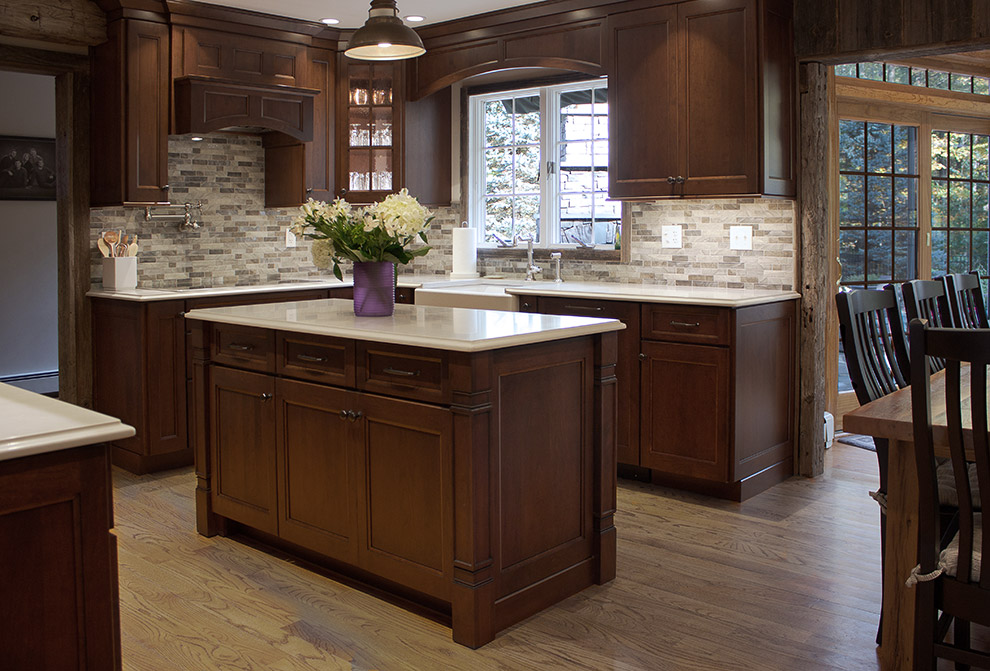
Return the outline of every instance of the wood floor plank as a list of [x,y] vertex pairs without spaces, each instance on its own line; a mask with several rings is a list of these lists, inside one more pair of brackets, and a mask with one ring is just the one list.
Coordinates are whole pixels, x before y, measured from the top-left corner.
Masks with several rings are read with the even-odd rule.
[[879,514],[867,492],[877,487],[875,454],[838,444],[826,453],[826,474],[816,479],[793,478],[742,504],[621,480],[615,522],[618,532],[617,578],[607,585],[592,587],[502,632],[493,642],[476,651],[452,643],[449,628],[230,538],[203,538],[195,532],[194,475],[191,469],[138,477],[115,469],[115,513],[119,550],[123,660],[126,671],[341,670],[409,671],[656,670],[712,671],[879,670],[874,639],[879,608]]

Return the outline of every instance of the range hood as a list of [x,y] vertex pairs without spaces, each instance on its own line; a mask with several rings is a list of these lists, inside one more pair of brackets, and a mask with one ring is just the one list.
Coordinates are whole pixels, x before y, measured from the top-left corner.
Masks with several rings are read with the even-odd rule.
[[175,129],[176,134],[203,133],[219,131],[259,134],[275,131],[286,134],[303,142],[312,141],[313,135],[314,98],[321,92],[315,89],[275,85],[252,84],[201,76],[191,75],[174,79]]

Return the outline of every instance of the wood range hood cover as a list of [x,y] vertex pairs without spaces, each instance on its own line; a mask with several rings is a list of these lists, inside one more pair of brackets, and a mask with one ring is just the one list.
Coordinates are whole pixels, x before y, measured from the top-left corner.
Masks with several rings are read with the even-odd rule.
[[303,142],[313,141],[314,99],[321,91],[314,89],[277,85],[253,84],[196,75],[190,75],[174,79],[175,133],[182,134],[222,131],[259,134],[275,131],[283,133]]

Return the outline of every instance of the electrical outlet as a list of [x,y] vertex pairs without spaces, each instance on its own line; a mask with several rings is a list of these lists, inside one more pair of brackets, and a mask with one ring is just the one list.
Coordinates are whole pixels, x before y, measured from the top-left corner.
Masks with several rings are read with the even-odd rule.
[[661,240],[661,244],[662,248],[682,248],[682,225],[662,225]]
[[287,227],[285,237],[285,248],[295,248],[297,245],[297,238],[291,229]]
[[752,226],[748,225],[743,225],[739,226],[731,226],[729,232],[730,250],[752,250]]

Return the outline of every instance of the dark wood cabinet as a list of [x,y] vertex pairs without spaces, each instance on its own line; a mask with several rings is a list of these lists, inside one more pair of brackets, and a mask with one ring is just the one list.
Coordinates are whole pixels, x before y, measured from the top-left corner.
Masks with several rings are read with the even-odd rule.
[[284,133],[268,133],[262,138],[265,149],[265,207],[291,207],[300,205],[310,198],[325,201],[333,200],[335,193],[334,121],[335,117],[336,60],[333,52],[325,49],[309,48],[306,54],[307,74],[305,80],[306,86],[318,92],[313,100],[312,140],[304,143]]
[[640,379],[639,353],[640,349],[640,303],[633,302],[525,296],[519,298],[523,302],[537,303],[531,308],[522,311],[534,311],[546,314],[571,315],[618,319],[626,325],[626,329],[618,332],[618,350],[616,370],[618,407],[617,412],[617,452],[618,464],[640,465],[639,409]]
[[737,308],[644,304],[642,319],[640,464],[653,470],[653,481],[738,500],[749,498],[793,474],[795,391],[795,301],[787,301]]
[[641,465],[658,471],[720,482],[726,481],[728,476],[727,462],[729,455],[728,427],[729,421],[729,352],[727,348],[672,343],[642,342],[643,355],[641,377],[642,446]]
[[[183,313],[194,308],[320,299],[327,298],[330,293],[346,295],[350,288],[235,294],[178,300],[138,302],[94,297],[92,305],[94,371],[93,375],[94,409],[120,419],[136,429],[136,436],[111,443],[112,463],[134,473],[143,474],[191,464],[193,460],[192,440],[188,430],[187,402],[191,368],[187,355],[187,326]],[[251,353],[231,351],[243,358]]]
[[137,474],[176,467],[190,463],[192,457],[187,441],[184,302],[179,300],[140,303],[106,299],[93,299],[93,361],[94,407],[98,411],[118,418],[136,429],[136,436],[111,443],[113,462]]
[[169,66],[170,49],[169,30],[165,23],[133,19],[119,19],[108,23],[108,41],[92,48],[91,130],[93,139],[91,153],[91,205],[96,206],[168,203],[168,152],[170,71]]
[[793,115],[794,65],[790,50],[776,45],[790,45],[790,10],[775,0],[694,0],[611,15],[607,23],[610,87],[610,197],[619,198],[744,195],[749,194],[794,195]]
[[400,62],[372,63],[350,59],[340,53],[338,63],[336,152],[336,195],[354,203],[370,203],[405,188],[424,205],[449,205],[451,200],[451,100],[449,87],[414,103],[405,99],[405,66]]
[[112,529],[112,491],[107,448],[98,444],[0,462],[0,570],[0,631],[0,658],[4,669],[30,669],[34,671],[61,671],[67,669],[121,669],[119,626],[117,548]]
[[214,421],[211,426],[211,454],[213,469],[214,508],[219,514],[275,535],[278,528],[277,514],[275,432],[275,382],[272,376],[217,366],[212,372],[211,415]]

